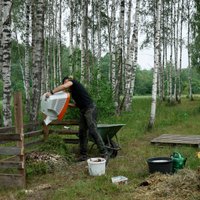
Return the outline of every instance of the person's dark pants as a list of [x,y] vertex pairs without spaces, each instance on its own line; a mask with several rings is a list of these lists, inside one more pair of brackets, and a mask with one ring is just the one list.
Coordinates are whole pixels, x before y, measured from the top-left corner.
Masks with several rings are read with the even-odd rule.
[[80,148],[80,154],[83,155],[87,155],[88,133],[91,136],[98,148],[101,154],[103,155],[107,154],[107,149],[106,149],[103,141],[101,136],[98,132],[97,130],[97,126],[96,122],[97,114],[96,106],[93,105],[89,108],[88,108],[80,110],[80,119],[79,130]]

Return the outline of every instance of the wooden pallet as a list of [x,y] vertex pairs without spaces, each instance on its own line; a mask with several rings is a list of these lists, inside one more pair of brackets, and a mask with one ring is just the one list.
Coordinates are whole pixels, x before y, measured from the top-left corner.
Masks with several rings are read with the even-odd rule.
[[198,146],[200,149],[200,135],[178,135],[168,134],[164,134],[152,140],[151,141],[152,144],[182,144],[187,145]]

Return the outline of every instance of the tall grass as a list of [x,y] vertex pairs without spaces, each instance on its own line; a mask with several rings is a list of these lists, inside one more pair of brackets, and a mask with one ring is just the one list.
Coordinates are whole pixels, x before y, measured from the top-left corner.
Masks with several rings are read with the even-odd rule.
[[[134,189],[149,176],[147,163],[146,160],[151,157],[164,156],[170,156],[174,151],[178,151],[185,157],[187,157],[186,168],[188,168],[196,170],[200,164],[200,159],[197,158],[196,154],[199,150],[198,148],[190,146],[172,146],[168,145],[162,146],[151,145],[150,140],[162,134],[191,134],[200,135],[199,123],[200,117],[199,107],[200,103],[199,98],[196,98],[194,102],[184,98],[181,103],[174,106],[169,106],[164,102],[158,102],[157,107],[155,125],[153,130],[147,131],[147,126],[150,114],[151,98],[137,98],[139,97],[133,99],[133,110],[131,113],[125,112],[120,116],[105,117],[100,119],[100,123],[122,123],[126,124],[117,134],[121,148],[117,157],[113,159],[110,159],[105,176],[97,177],[92,177],[88,175],[87,163],[79,164],[75,163],[69,166],[68,170],[52,174],[35,177],[28,179],[28,187],[33,187],[39,184],[48,183],[52,185],[51,190],[41,192],[34,191],[35,198],[52,199],[61,200],[65,199],[69,200],[80,199],[100,199],[108,200],[119,199],[134,199]],[[128,184],[118,186],[111,184],[111,177],[121,175],[128,177]],[[28,199],[28,195],[24,193],[17,193],[17,199]]]

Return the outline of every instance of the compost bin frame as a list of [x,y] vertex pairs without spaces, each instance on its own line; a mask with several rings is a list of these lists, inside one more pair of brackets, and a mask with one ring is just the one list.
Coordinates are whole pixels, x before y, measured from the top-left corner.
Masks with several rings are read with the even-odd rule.
[[[41,144],[48,139],[49,134],[53,133],[65,135],[76,135],[78,132],[78,130],[70,130],[66,129],[62,130],[63,129],[54,130],[50,126],[71,125],[78,125],[78,120],[58,121],[53,121],[47,126],[42,122],[35,122],[28,124],[24,125],[23,120],[23,111],[22,96],[21,92],[19,92],[14,94],[14,108],[15,126],[11,127],[0,127],[0,155],[11,156],[4,159],[0,159],[0,169],[17,169],[17,173],[0,173],[0,186],[7,187],[13,187],[26,188],[25,158],[26,153],[33,151],[36,145]],[[67,143],[77,143],[79,139],[65,139]],[[15,143],[15,146],[7,146],[6,142],[11,144]],[[39,126],[40,130],[36,130]]]

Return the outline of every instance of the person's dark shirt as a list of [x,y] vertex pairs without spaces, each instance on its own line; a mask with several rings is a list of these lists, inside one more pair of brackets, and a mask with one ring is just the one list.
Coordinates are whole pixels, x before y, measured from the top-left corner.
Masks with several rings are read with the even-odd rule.
[[76,104],[77,107],[81,109],[87,108],[91,106],[93,103],[93,101],[87,91],[82,84],[75,80],[71,80],[71,81],[73,84],[70,88],[71,95]]

